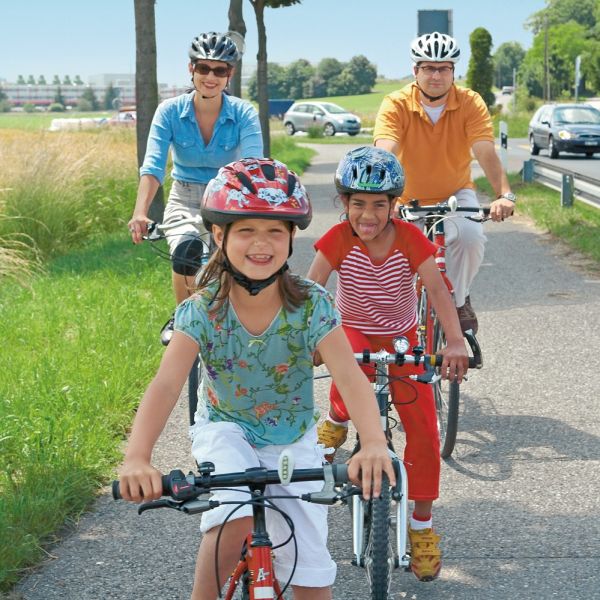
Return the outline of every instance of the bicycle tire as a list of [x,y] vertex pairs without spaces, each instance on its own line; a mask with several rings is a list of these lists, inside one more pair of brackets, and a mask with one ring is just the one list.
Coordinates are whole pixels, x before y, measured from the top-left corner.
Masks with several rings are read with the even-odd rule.
[[389,486],[386,477],[382,484],[382,489],[380,497],[369,501],[365,517],[365,544],[364,563],[371,594],[371,600],[387,600],[391,586],[391,582],[393,567],[393,550],[391,546],[390,531],[390,515],[391,499]]
[[[457,436],[459,415],[460,385],[456,381],[450,382],[441,379],[433,385],[434,396],[440,441],[440,454],[442,458],[449,458],[451,456],[455,446]],[[445,337],[440,323],[436,317],[434,320],[433,353],[436,353],[445,346]]]

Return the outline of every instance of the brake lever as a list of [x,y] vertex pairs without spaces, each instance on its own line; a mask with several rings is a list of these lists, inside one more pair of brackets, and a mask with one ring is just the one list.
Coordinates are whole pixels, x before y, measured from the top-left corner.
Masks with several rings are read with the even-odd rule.
[[170,508],[176,510],[181,511],[183,506],[184,502],[178,502],[171,499],[166,499],[166,498],[141,504],[138,508],[138,515],[140,515],[144,512],[149,510],[163,508]]

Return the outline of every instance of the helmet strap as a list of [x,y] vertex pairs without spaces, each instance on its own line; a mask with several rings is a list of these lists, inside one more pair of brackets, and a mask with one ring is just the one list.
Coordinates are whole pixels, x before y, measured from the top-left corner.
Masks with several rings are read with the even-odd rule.
[[279,276],[289,269],[289,266],[287,262],[268,278],[261,280],[254,280],[249,278],[234,267],[231,264],[226,255],[223,262],[223,269],[232,275],[233,279],[242,287],[247,290],[251,296],[256,296],[261,291],[276,281]]
[[441,99],[446,96],[449,92],[450,91],[448,91],[441,95],[437,96],[432,96],[426,93],[417,82],[416,84],[417,86],[422,95],[426,97],[430,102],[434,102]]

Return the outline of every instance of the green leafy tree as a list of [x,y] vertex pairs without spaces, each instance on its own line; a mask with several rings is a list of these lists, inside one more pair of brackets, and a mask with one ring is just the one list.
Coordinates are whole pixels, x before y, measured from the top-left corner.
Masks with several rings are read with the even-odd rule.
[[[555,98],[565,92],[572,92],[574,84],[574,70],[575,60],[578,55],[584,55],[586,50],[594,48],[594,42],[585,38],[586,31],[585,27],[573,21],[564,24],[553,26],[548,29],[548,66],[550,85],[550,98]],[[529,94],[540,97],[544,97],[544,67],[545,31],[540,31],[534,38],[532,46],[527,52],[519,72],[519,82],[528,88]]]
[[85,85],[79,75],[76,75],[73,81],[73,84],[76,85]]
[[44,75],[40,75],[38,79],[38,85],[47,85],[46,79],[45,79]]
[[258,35],[257,70],[257,99],[259,107],[259,118],[262,131],[264,151],[265,156],[270,157],[270,132],[268,106],[268,80],[267,57],[267,44],[266,29],[264,19],[264,10],[266,7],[275,8],[291,6],[300,2],[300,0],[249,0],[254,10],[256,19]]
[[115,88],[111,81],[105,91],[105,92],[102,104],[104,109],[109,110],[114,110],[114,100],[119,97],[119,90]]
[[345,77],[349,82],[353,82],[350,86],[350,94],[362,94],[369,93],[375,84],[377,76],[377,69],[375,65],[370,62],[364,55],[358,55],[351,58],[350,62],[344,67],[341,75]]
[[287,85],[289,92],[289,98],[298,99],[309,97],[312,89],[311,84],[315,74],[315,69],[306,59],[299,59],[288,66],[286,70],[287,81]]
[[530,29],[536,34],[544,30],[546,26],[551,27],[556,25],[565,24],[572,21],[581,25],[587,30],[592,30],[600,17],[600,2],[597,0],[547,0],[547,7],[535,13],[526,21],[525,26]]
[[30,85],[34,85],[36,84],[35,77],[34,79],[33,75],[29,75],[28,79],[27,80],[27,84]]
[[24,79],[23,75],[18,75],[17,81],[17,85],[25,85],[26,83],[25,79]]
[[81,112],[90,112],[94,110],[92,105],[90,101],[84,97],[80,97],[77,102],[77,109]]
[[329,95],[328,88],[329,82],[340,75],[345,65],[335,58],[324,58],[317,64],[316,71],[312,84],[312,92],[311,97],[323,97]]
[[483,27],[479,27],[474,30],[470,36],[471,55],[467,73],[467,86],[480,94],[489,108],[495,103],[495,97],[492,91],[493,73],[493,67],[491,55],[492,38],[489,32]]
[[519,42],[507,42],[500,45],[498,49],[493,56],[495,83],[496,87],[500,88],[503,86],[513,84],[513,70],[518,71],[525,55],[525,51]]
[[63,106],[64,107],[66,103],[64,98],[62,94],[62,91],[60,85],[59,85],[56,90],[54,98],[54,104],[59,104]]
[[54,75],[52,83],[52,85],[60,85],[60,79],[58,75]]
[[589,40],[585,50],[582,53],[582,58],[581,67],[582,75],[594,94],[600,93],[600,42],[593,40]]
[[100,108],[98,100],[92,86],[87,86],[80,97],[80,99],[85,100],[89,103],[90,108],[88,110],[96,111]]
[[64,79],[63,80],[63,85],[73,85],[72,81],[71,80],[69,75],[65,75]]
[[31,113],[35,112],[35,105],[32,103],[25,103],[23,106],[23,111],[27,113]]
[[[285,68],[276,63],[268,63],[268,98],[275,99],[289,98],[289,93],[287,71]],[[258,100],[258,92],[257,73],[255,71],[249,81],[247,90],[249,99],[255,102]]]

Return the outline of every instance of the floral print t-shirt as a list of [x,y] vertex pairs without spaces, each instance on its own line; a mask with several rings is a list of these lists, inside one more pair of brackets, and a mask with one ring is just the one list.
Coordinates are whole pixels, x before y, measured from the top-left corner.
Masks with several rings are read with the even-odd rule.
[[199,345],[202,373],[202,380],[199,391],[199,412],[210,420],[235,422],[243,428],[249,442],[258,448],[270,445],[287,445],[300,439],[318,420],[319,414],[314,405],[313,388],[313,365],[312,354],[321,340],[340,324],[340,317],[333,305],[332,297],[324,288],[312,282],[301,280],[309,285],[309,299],[293,313],[282,307],[266,330],[260,335],[251,335],[240,322],[230,303],[224,317],[209,314],[208,308],[217,288],[215,283],[187,299],[176,309],[174,329],[187,335]]

